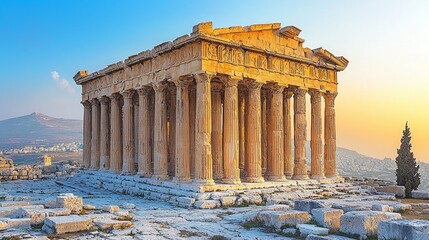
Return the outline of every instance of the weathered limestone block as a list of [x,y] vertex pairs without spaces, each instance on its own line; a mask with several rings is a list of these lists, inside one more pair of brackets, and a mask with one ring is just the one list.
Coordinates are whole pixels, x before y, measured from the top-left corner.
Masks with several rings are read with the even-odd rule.
[[395,194],[395,198],[396,197],[402,198],[405,197],[405,187],[403,186],[399,186],[394,185],[390,186],[383,186],[375,187],[375,190],[379,193],[390,193]]
[[194,198],[182,197],[178,197],[176,200],[179,206],[188,207],[192,207],[194,205],[195,201],[195,199]]
[[70,215],[72,216],[65,216],[49,217],[45,219],[44,224],[42,228],[43,231],[49,234],[55,233],[58,234],[68,233],[88,230],[90,228],[91,224],[91,220],[85,217],[74,215]]
[[378,226],[378,240],[402,240],[404,239],[423,240],[429,239],[429,221],[425,220],[413,220],[401,219],[392,220],[384,221],[380,222]]
[[0,218],[5,218],[12,217],[19,209],[19,207],[10,206],[8,207],[0,207]]
[[115,220],[128,220],[132,219],[132,217],[129,212],[130,211],[119,211],[112,213],[116,216]]
[[391,206],[382,204],[373,204],[371,208],[371,210],[376,211],[389,212],[393,212],[394,209]]
[[83,209],[86,210],[94,210],[97,208],[95,206],[87,204],[88,205],[83,205]]
[[402,212],[407,210],[411,210],[412,208],[413,207],[409,204],[405,204],[399,203],[401,204],[397,204],[393,206],[394,213],[395,212]]
[[367,237],[377,235],[378,231],[378,224],[382,221],[389,219],[385,212],[373,211],[352,211],[345,214],[341,216],[340,221],[340,231],[344,233],[351,234],[357,234],[363,237]]
[[297,227],[299,229],[301,238],[302,237],[305,237],[311,234],[315,235],[324,236],[328,235],[329,229],[327,228],[318,227],[314,225],[308,224],[298,224]]
[[94,220],[94,224],[101,230],[106,230],[123,229],[128,228],[132,226],[132,223],[129,221],[120,221],[109,219],[96,219],[98,220]]
[[79,213],[82,211],[83,207],[83,202],[81,197],[75,196],[71,193],[65,193],[67,194],[62,194],[56,198],[57,207],[60,208],[65,208],[70,209],[73,214]]
[[309,213],[314,209],[321,208],[325,207],[324,204],[318,201],[312,200],[298,200],[294,201],[294,210],[303,211],[305,211]]
[[10,228],[26,229],[30,229],[31,227],[31,220],[28,218],[13,219],[11,218],[1,218],[0,221],[0,230],[2,230]]
[[196,201],[194,206],[197,208],[204,209],[212,209],[220,206],[221,205],[219,201],[215,200],[199,200],[201,201]]
[[27,201],[3,201],[5,202],[0,202],[0,207],[4,207],[15,206],[15,207],[22,206],[28,206],[29,204],[29,202]]
[[355,211],[370,211],[371,209],[369,207],[357,205],[339,204],[334,204],[333,203],[332,208],[338,209],[342,209],[344,212],[345,213]]
[[267,211],[261,212],[256,216],[259,220],[263,221],[265,226],[273,227],[277,229],[279,229],[283,226],[295,226],[298,224],[305,223],[311,220],[311,217],[309,213],[304,211],[291,210],[287,210],[285,211]]
[[121,206],[125,209],[135,209],[136,208],[135,204],[130,203],[126,203]]
[[219,199],[221,203],[221,204],[223,207],[226,206],[230,206],[234,205],[237,198],[232,196],[233,197],[226,196],[224,197],[220,197],[220,199]]
[[324,227],[326,227],[333,230],[339,230],[340,226],[340,219],[344,212],[341,209],[323,208],[312,209],[311,214],[312,214],[315,221],[320,225]]
[[118,212],[120,210],[119,207],[120,206],[112,205],[108,205],[106,206],[105,206],[101,209],[104,211],[110,212],[111,213]]
[[309,235],[304,239],[307,240],[355,240],[354,238],[350,238],[342,236],[336,235],[321,236],[315,235]]
[[419,199],[429,199],[429,191],[423,191],[417,190],[413,190],[412,193],[412,198]]

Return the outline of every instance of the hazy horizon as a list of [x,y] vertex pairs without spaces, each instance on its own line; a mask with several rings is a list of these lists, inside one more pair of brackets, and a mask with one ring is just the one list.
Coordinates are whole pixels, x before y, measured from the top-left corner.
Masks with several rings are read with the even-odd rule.
[[[351,62],[346,69],[338,74],[338,95],[336,102],[337,145],[363,154],[381,159],[388,157],[394,159],[406,121],[408,121],[412,134],[413,151],[417,160],[429,162],[429,109],[427,105],[429,101],[429,73],[426,69],[429,50],[426,45],[429,40],[429,15],[429,3],[422,1],[405,2],[384,0],[351,2],[337,1],[249,1],[245,3],[237,1],[200,2],[195,1],[177,2],[163,1],[152,3],[131,0],[126,4],[116,1],[95,2],[77,1],[48,1],[28,2],[4,1],[0,10],[0,25],[5,35],[0,40],[0,65],[4,70],[0,79],[2,91],[0,98],[0,120],[26,115],[37,112],[60,118],[82,119],[83,109],[80,103],[80,86],[75,85],[72,78],[79,69],[93,72],[164,42],[191,32],[192,26],[200,22],[212,21],[215,28],[239,25],[278,22],[283,26],[294,25],[302,30],[300,37],[305,40],[304,46],[313,49],[322,47],[338,56],[343,56]],[[310,114],[307,110],[308,126],[310,130]]]

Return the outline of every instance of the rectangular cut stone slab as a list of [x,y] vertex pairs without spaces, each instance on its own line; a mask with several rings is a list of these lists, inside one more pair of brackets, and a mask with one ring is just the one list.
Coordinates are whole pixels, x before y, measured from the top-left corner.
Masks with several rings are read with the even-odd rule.
[[401,219],[392,220],[384,221],[380,222],[378,226],[378,240],[402,240],[404,239],[423,240],[429,239],[429,221],[425,220],[415,220]]
[[62,194],[56,198],[56,203],[58,208],[65,208],[70,209],[72,213],[79,213],[82,211],[83,207],[83,202],[81,197],[75,196],[71,193],[65,193],[67,194]]
[[308,224],[298,224],[297,227],[299,229],[301,238],[302,237],[306,237],[306,236],[311,234],[315,235],[324,236],[328,235],[329,229],[327,228],[318,227],[314,225]]
[[320,225],[324,227],[326,227],[333,230],[339,230],[340,226],[340,217],[344,214],[343,210],[339,209],[325,208],[318,208],[312,210],[311,213],[312,214],[315,221]]
[[113,205],[108,205],[106,206],[105,206],[101,209],[103,210],[111,213],[118,212],[119,210],[119,206]]
[[304,239],[307,240],[355,240],[354,238],[350,238],[342,236],[336,235],[321,236],[315,235],[309,235]]
[[371,210],[376,211],[389,212],[393,212],[393,207],[389,206],[390,205],[378,204],[373,204],[371,208]]
[[319,208],[323,208],[324,206],[323,204],[317,201],[313,200],[297,200],[295,201],[294,202],[294,210],[303,211],[307,211],[305,212],[311,213],[311,210],[314,209]]
[[98,220],[94,220],[94,224],[101,230],[108,230],[119,229],[123,229],[128,228],[132,226],[132,223],[129,221],[120,221],[109,219],[100,219]]
[[48,217],[45,219],[44,224],[42,230],[49,234],[51,233],[55,233],[59,234],[75,232],[87,230],[90,228],[91,224],[91,220],[85,217],[83,217],[75,215],[70,215],[72,216],[66,216]]
[[349,212],[341,216],[340,221],[340,232],[351,234],[357,234],[362,237],[366,237],[374,235],[377,235],[378,229],[378,225],[381,221],[389,219],[388,218],[385,212],[373,211],[355,211]]
[[404,198],[405,196],[405,187],[403,186],[397,186],[393,185],[391,186],[383,186],[375,187],[376,191],[379,193],[390,193],[395,194],[395,197]]
[[291,210],[287,210],[285,211],[268,211],[260,212],[257,217],[259,220],[263,221],[265,226],[274,227],[274,228],[279,229],[283,226],[295,226],[298,224],[300,224],[308,222],[312,219],[309,213],[304,211]]
[[212,209],[220,206],[220,202],[216,200],[199,200],[201,201],[196,201],[194,206],[197,208],[204,209]]
[[27,201],[3,201],[5,202],[0,202],[0,207],[4,207],[17,206],[28,206],[29,204],[29,202]]
[[412,193],[412,198],[419,199],[429,199],[429,191],[423,191],[417,190],[413,190]]
[[30,229],[31,227],[31,220],[28,218],[13,219],[9,218],[1,218],[0,221],[0,230],[8,229],[11,228],[26,229]]

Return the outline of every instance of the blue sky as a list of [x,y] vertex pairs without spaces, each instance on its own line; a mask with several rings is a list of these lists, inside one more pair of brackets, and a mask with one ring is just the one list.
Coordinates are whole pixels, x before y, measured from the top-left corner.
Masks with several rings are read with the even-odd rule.
[[[75,85],[72,78],[78,70],[85,69],[92,72],[163,42],[191,32],[192,26],[200,22],[213,21],[214,27],[223,27],[274,22],[280,22],[283,26],[293,25],[303,30],[300,36],[305,39],[304,45],[311,48],[323,47],[335,54],[345,56],[350,62],[349,67],[339,75],[339,95],[337,103],[339,145],[349,147],[381,157],[393,155],[405,120],[410,121],[411,130],[416,132],[415,140],[429,146],[429,128],[426,123],[429,118],[429,110],[422,109],[429,101],[428,43],[429,39],[429,1],[368,0],[364,1],[266,1],[115,1],[32,1],[6,0],[1,2],[0,13],[0,90],[0,120],[39,111],[55,117],[82,118],[82,109],[80,103],[80,87]],[[388,136],[395,140],[384,146],[390,150],[379,150],[370,147]],[[370,132],[374,135],[370,140],[364,133]],[[422,153],[429,161],[429,151]],[[356,120],[363,116],[363,120],[356,124]]]

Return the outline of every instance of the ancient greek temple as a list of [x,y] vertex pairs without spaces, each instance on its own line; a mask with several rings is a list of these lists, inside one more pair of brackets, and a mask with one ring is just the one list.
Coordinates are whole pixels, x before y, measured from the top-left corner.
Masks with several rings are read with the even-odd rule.
[[[187,182],[205,185],[275,182],[282,182],[288,179],[319,179],[336,177],[336,134],[334,105],[337,94],[337,72],[344,70],[349,62],[343,57],[338,57],[323,48],[312,49],[303,47],[304,40],[299,37],[301,30],[293,26],[282,27],[279,23],[238,26],[214,29],[210,21],[194,26],[191,34],[179,37],[171,42],[166,42],[93,73],[79,71],[74,77],[75,82],[82,86],[82,103],[84,107],[84,146],[83,159],[85,167],[95,170],[137,175],[162,181]],[[311,162],[308,167],[306,152],[307,128],[310,128]],[[306,112],[307,94],[310,95],[311,113]],[[307,123],[307,114],[311,114],[311,123]]]

